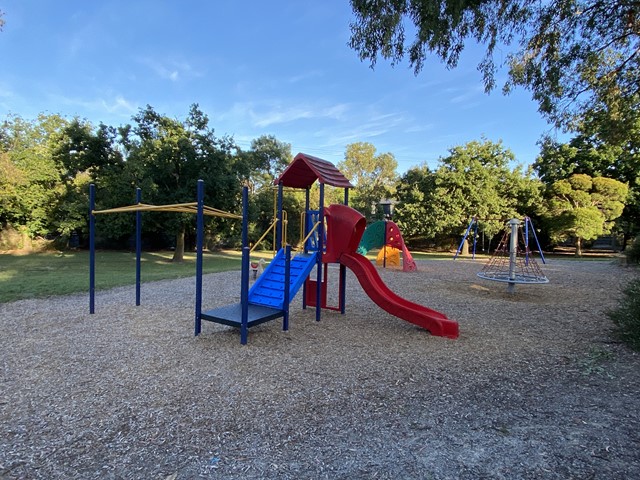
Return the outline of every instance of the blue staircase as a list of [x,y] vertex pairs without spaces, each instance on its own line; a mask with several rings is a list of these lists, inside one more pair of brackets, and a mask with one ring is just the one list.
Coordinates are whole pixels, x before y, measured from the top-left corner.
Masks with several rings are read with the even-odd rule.
[[[285,250],[281,249],[256,281],[249,291],[249,304],[258,305],[279,309],[284,309]],[[316,264],[316,253],[310,254],[299,254],[292,258],[290,262],[290,273],[289,300],[293,299],[313,268]]]

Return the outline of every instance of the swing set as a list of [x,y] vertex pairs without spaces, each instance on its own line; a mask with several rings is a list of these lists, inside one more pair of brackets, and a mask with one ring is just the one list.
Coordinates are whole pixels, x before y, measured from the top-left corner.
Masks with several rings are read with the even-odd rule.
[[[472,259],[475,259],[477,248],[478,231],[479,221],[484,220],[498,220],[502,222],[504,221],[501,219],[493,218],[481,219],[477,216],[472,216],[456,252],[454,256],[454,261],[461,253],[465,242],[473,230],[472,239],[473,237]],[[543,263],[545,263],[544,256],[541,248],[530,217],[525,216],[522,222],[524,225],[524,237],[523,241],[528,252],[529,236],[529,231],[531,232],[539,251]],[[483,243],[483,252],[484,250],[484,241]]]

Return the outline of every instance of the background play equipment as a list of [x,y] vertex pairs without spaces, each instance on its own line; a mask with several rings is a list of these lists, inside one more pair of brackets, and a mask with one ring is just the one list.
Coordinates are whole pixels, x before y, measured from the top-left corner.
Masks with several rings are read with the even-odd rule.
[[385,245],[379,251],[376,257],[376,265],[381,266],[384,268],[389,267],[395,268],[396,267],[401,267],[402,265],[401,251],[399,249]]
[[464,243],[467,239],[473,227],[473,238],[472,259],[475,259],[477,241],[478,225],[478,219],[475,215],[471,219],[469,224],[454,256],[454,261],[461,252],[463,248]]
[[517,219],[510,220],[498,247],[489,261],[477,275],[483,279],[508,283],[508,292],[514,293],[516,284],[544,284],[549,282],[548,278],[544,275],[534,258],[529,247],[529,231],[533,234],[543,263],[546,263],[531,221],[529,217],[525,217],[524,222]]
[[387,266],[386,257],[387,252],[385,247],[390,247],[398,250],[402,252],[403,260],[402,265],[404,271],[415,271],[417,268],[416,264],[404,241],[400,230],[395,222],[388,220],[384,220],[371,223],[364,232],[357,250],[359,254],[364,255],[372,249],[381,248],[382,258],[381,262],[382,266]]

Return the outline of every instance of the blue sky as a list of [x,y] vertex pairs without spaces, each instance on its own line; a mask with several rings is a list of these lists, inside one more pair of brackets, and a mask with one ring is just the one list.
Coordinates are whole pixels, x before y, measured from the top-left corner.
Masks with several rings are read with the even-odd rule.
[[241,147],[248,148],[252,140],[266,133],[292,145],[292,153],[305,152],[336,163],[343,160],[346,144],[370,141],[379,153],[390,152],[397,158],[399,173],[425,162],[432,168],[454,146],[478,139],[500,140],[517,155],[517,163],[530,164],[536,159],[540,135],[554,132],[540,116],[528,93],[520,90],[505,98],[499,90],[485,95],[476,66],[481,54],[476,46],[464,55],[458,69],[448,71],[434,58],[417,77],[405,63],[392,68],[382,59],[373,71],[347,45],[352,14],[348,0],[298,1],[221,0],[217,1],[106,0],[90,1],[0,0],[6,24],[0,35],[0,119],[12,112],[30,120],[41,112],[75,116],[115,126],[128,123],[137,111],[149,103],[157,112],[183,120],[191,104],[196,102],[209,117],[217,135],[231,135]]

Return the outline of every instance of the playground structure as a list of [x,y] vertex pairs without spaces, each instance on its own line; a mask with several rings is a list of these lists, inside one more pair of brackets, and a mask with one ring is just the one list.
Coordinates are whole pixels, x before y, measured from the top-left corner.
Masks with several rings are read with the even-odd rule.
[[[282,200],[284,187],[306,189],[303,251],[292,257],[291,246],[283,242],[282,228],[274,228],[276,235],[277,254],[249,289],[250,265],[248,237],[248,189],[244,186],[242,194],[242,258],[240,302],[207,310],[202,310],[202,273],[204,226],[204,214],[221,215],[237,218],[241,217],[204,206],[204,182],[198,180],[197,203],[163,206],[142,206],[138,192],[138,205],[95,212],[93,186],[90,195],[91,264],[90,271],[90,313],[94,311],[94,250],[93,237],[95,214],[128,211],[140,212],[146,210],[191,212],[197,214],[196,257],[196,290],[194,334],[200,335],[203,320],[239,328],[241,344],[247,344],[249,327],[283,317],[283,330],[289,330],[289,303],[302,288],[302,307],[316,307],[316,321],[320,321],[322,309],[336,310],[345,313],[346,295],[346,268],[351,269],[366,293],[378,306],[389,313],[429,331],[432,335],[457,338],[459,334],[458,324],[441,313],[399,297],[386,286],[369,260],[356,252],[366,226],[366,220],[360,213],[348,206],[348,191],[353,185],[329,162],[300,152],[275,182],[278,186],[277,219],[278,226],[283,224]],[[327,266],[331,263],[339,264],[339,300],[337,306],[327,305]],[[344,188],[344,205],[324,206],[324,185]],[[319,206],[314,211],[310,207],[310,187],[319,181]],[[138,252],[136,288],[136,305],[139,305],[139,256]],[[137,239],[139,239],[140,221],[137,225]],[[315,267],[315,281],[310,277]],[[137,242],[137,253],[142,242]]]
[[525,217],[524,222],[517,219],[511,219],[496,250],[493,255],[477,276],[487,280],[504,282],[508,283],[507,292],[514,293],[516,284],[544,284],[549,282],[548,278],[544,275],[534,258],[529,247],[529,232],[531,231],[538,247],[542,262],[546,263],[531,221],[529,217]]
[[402,267],[403,271],[413,271],[417,270],[416,264],[404,241],[400,230],[396,223],[387,219],[370,224],[363,233],[357,252],[362,255],[366,255],[369,250],[381,248],[376,260],[377,264],[384,267],[388,266],[400,266],[400,253],[402,253]]
[[[197,202],[163,205],[151,205],[142,203],[142,193],[140,188],[136,188],[136,204],[127,206],[101,210],[95,210],[95,185],[90,183],[89,190],[89,241],[90,255],[89,276],[90,314],[95,313],[95,223],[97,214],[125,213],[130,212],[136,213],[136,273],[135,290],[136,306],[140,306],[141,288],[141,262],[142,240],[142,212],[173,212],[197,214],[198,232],[203,228],[203,216],[215,216],[233,219],[242,219],[242,216],[204,205],[204,183],[201,179],[197,182]],[[196,264],[196,279],[201,282],[202,272],[202,261]]]

